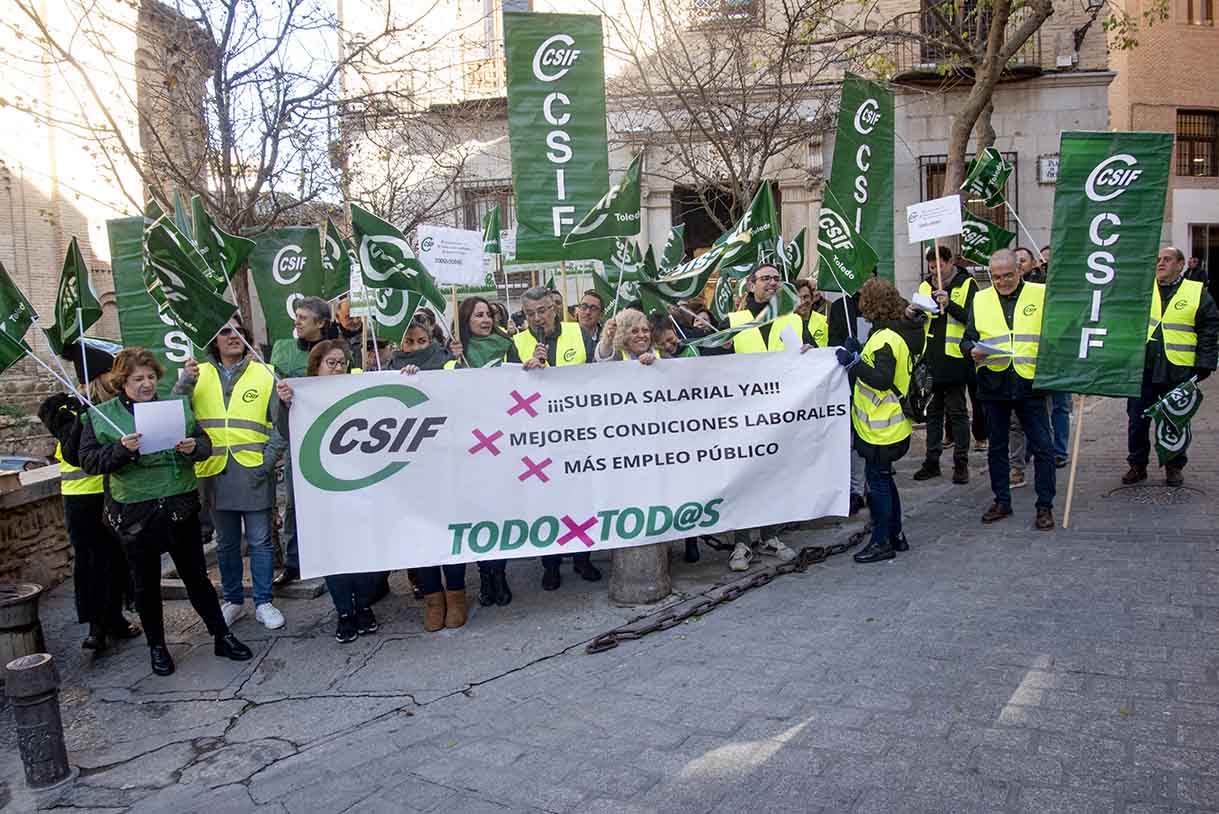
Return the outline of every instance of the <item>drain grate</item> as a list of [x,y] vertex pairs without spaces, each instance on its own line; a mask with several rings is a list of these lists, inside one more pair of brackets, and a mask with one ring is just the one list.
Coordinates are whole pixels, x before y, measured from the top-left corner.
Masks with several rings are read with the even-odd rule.
[[1119,487],[1106,493],[1106,497],[1118,499],[1131,504],[1164,506],[1190,503],[1207,494],[1202,490],[1184,486],[1178,487],[1170,487],[1163,485],[1135,485]]

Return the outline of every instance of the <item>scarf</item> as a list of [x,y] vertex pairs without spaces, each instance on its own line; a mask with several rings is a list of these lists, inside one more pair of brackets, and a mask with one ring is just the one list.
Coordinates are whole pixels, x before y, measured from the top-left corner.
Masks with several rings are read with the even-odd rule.
[[392,363],[393,369],[400,369],[408,365],[414,365],[421,370],[435,370],[442,369],[444,364],[450,359],[447,352],[439,343],[433,342],[421,350],[408,352],[396,351]]
[[484,337],[471,336],[464,346],[464,367],[477,368],[497,366],[501,364],[511,345],[511,340],[505,336],[494,332]]

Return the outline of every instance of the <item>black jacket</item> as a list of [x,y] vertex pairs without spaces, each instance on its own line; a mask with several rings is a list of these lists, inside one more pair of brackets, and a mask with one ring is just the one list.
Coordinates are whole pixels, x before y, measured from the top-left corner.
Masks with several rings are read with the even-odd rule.
[[[1204,287],[1194,321],[1197,340],[1195,365],[1191,367],[1178,366],[1171,363],[1165,355],[1162,328],[1158,326],[1146,346],[1144,378],[1150,377],[1151,383],[1175,385],[1187,380],[1196,373],[1203,372],[1203,377],[1215,370],[1219,359],[1219,309],[1209,293]],[[1166,308],[1185,276],[1170,284],[1159,286],[1162,307]]]
[[73,466],[80,467],[79,450],[80,439],[83,426],[79,419],[81,412],[87,407],[74,397],[65,393],[57,393],[47,398],[38,408],[38,418],[50,434],[56,439],[60,446],[60,453],[64,461]]
[[[1019,376],[1014,365],[1009,365],[1003,372],[992,371],[983,366],[976,366],[979,398],[985,401],[1015,401],[1033,397],[1032,382]],[[962,345],[962,354],[972,363],[971,352],[975,343],[981,338],[976,328],[975,309],[971,307]],[[1016,305],[1022,292],[1025,282],[1021,281],[1010,295],[999,295],[999,299],[1007,324],[1011,326]]]
[[[756,318],[766,307],[767,303],[760,303],[755,300],[753,294],[749,293],[744,304],[744,309],[749,311]],[[815,344],[806,320],[802,320],[801,337],[802,343],[808,345]],[[774,324],[766,324],[759,328],[763,344],[769,347],[769,337]],[[732,352],[734,346],[730,343],[724,348],[724,352]],[[728,328],[727,319],[721,328]]]
[[858,292],[852,295],[841,297],[831,303],[828,315],[828,342],[830,347],[841,347],[849,337],[854,336],[856,332],[856,321],[859,314],[859,296]]
[[[945,342],[947,318],[942,314],[930,318],[930,328],[925,355],[928,368],[936,385],[960,385],[968,382],[972,362],[966,358],[949,357],[945,352]],[[968,323],[974,297],[977,292],[977,286],[972,284],[972,276],[965,269],[960,269],[946,284],[946,290],[950,293],[965,285],[969,286],[966,296],[966,303],[963,308],[950,299],[945,310],[948,315],[964,324]],[[934,276],[930,282],[932,288],[937,287]]]
[[[877,391],[883,392],[893,388],[896,375],[896,359],[889,347],[885,346],[875,351],[871,365],[862,360],[851,369],[857,381],[863,382]],[[872,334],[887,328],[894,330],[905,342],[912,357],[918,357],[924,346],[924,321],[920,319],[904,319],[891,322],[879,322],[873,325]],[[909,437],[897,443],[888,445],[873,445],[855,436],[855,448],[866,461],[877,464],[891,463],[904,457],[909,448]]]

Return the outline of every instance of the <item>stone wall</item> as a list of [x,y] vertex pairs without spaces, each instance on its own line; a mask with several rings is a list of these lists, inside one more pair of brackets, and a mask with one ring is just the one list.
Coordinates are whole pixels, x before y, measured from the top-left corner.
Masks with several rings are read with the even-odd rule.
[[0,495],[0,582],[33,582],[49,588],[62,582],[70,575],[73,557],[66,533],[58,474],[49,479]]
[[32,416],[20,416],[16,417],[0,415],[0,455],[13,454],[52,457],[57,443],[49,434],[38,419]]

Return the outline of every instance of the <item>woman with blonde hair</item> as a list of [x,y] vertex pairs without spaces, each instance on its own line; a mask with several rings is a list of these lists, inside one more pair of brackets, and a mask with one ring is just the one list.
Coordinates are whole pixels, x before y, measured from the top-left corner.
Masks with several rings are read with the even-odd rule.
[[651,365],[661,356],[653,347],[651,323],[642,312],[628,307],[605,322],[600,340],[595,349],[594,358],[597,362],[634,359],[645,365]]

